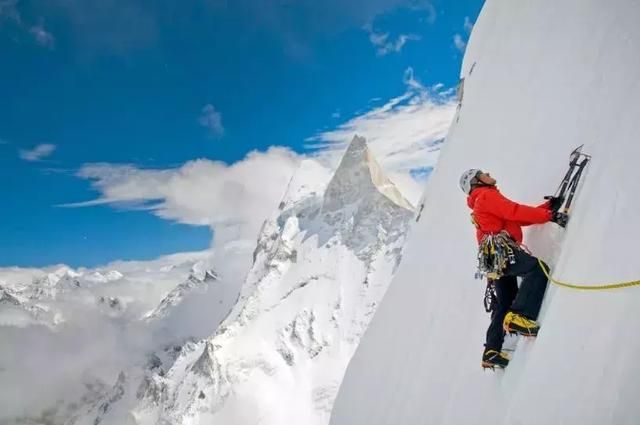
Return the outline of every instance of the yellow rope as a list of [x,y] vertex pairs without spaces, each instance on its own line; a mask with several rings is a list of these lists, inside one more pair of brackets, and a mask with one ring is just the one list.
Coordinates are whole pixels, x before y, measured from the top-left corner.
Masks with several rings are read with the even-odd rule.
[[539,264],[548,279],[553,283],[559,286],[573,289],[582,290],[604,290],[624,288],[640,285],[640,280],[617,283],[597,285],[577,285],[559,281],[550,276],[549,271],[545,266],[543,262],[539,258],[538,260]]

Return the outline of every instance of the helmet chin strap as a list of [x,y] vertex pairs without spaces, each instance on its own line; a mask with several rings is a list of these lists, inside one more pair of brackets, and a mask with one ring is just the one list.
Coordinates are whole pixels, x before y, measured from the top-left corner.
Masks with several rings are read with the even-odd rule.
[[488,184],[476,179],[476,183],[473,183],[472,186],[472,190],[473,188],[482,187],[496,187],[496,184]]

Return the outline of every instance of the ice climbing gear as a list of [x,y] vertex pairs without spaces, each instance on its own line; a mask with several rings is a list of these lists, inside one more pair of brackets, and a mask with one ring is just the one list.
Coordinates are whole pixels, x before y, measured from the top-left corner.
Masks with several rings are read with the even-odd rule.
[[471,191],[472,185],[477,182],[477,175],[483,171],[476,169],[469,169],[461,175],[459,183],[461,188],[464,193],[468,195]]
[[[570,210],[575,194],[584,170],[592,156],[581,152],[584,145],[580,145],[570,153],[569,168],[565,174],[556,192],[553,196],[546,196],[545,199],[556,202],[557,204],[554,210],[566,215],[561,217],[555,222],[565,227],[567,223]],[[553,201],[556,199],[561,199],[561,202]]]
[[509,364],[510,358],[506,353],[492,349],[485,348],[481,365],[482,365],[483,369],[495,369],[495,367],[501,368],[505,368]]
[[570,211],[571,205],[578,185],[581,177],[585,168],[591,157],[587,155],[580,163],[574,175],[569,184],[569,192],[567,196],[566,202],[563,208],[562,212],[568,215]]
[[[566,198],[565,202],[558,214],[566,214],[567,219],[568,218],[576,191],[585,168],[592,156],[581,152],[583,145],[582,145],[571,151],[569,168],[556,192],[555,197]],[[560,281],[552,277],[549,270],[542,261],[538,259],[539,264],[549,281],[558,286],[572,289],[596,291],[626,288],[636,286],[640,286],[640,280],[592,285],[576,284]],[[545,197],[548,199],[552,197]],[[566,225],[566,219],[564,224]]]
[[568,222],[569,217],[567,213],[557,211],[553,211],[551,221],[555,223],[564,228],[565,228]]
[[[577,165],[577,162],[580,157],[581,150],[584,145],[580,145],[571,152],[569,157],[570,159],[569,168],[562,180],[554,196],[555,197],[564,199],[565,194],[570,180],[574,170]],[[544,197],[548,199],[552,197]]]
[[423,200],[423,202],[421,204],[415,220],[417,223],[420,220],[421,216],[422,213],[425,205]]
[[594,285],[583,285],[573,284],[557,280],[552,277],[549,270],[539,258],[538,260],[539,264],[546,276],[549,281],[559,286],[572,289],[583,290],[590,290],[594,291],[626,288],[636,286],[640,286],[640,280],[629,281],[625,282],[613,283]]
[[485,291],[484,302],[485,312],[489,313],[493,312],[497,307],[497,302],[498,302],[496,290],[495,285],[495,280],[491,279],[487,279],[487,285]]
[[554,212],[557,212],[560,208],[564,202],[564,199],[560,197],[552,196],[546,196],[545,199],[547,199],[548,205],[550,210]]
[[537,336],[539,330],[539,326],[536,322],[525,317],[519,314],[509,311],[503,321],[503,328],[505,332],[512,334],[519,334],[525,336],[530,336],[532,337]]
[[478,257],[478,270],[476,274],[476,278],[481,278],[485,276],[491,280],[497,280],[502,276],[503,272],[507,265],[515,263],[514,249],[518,249],[518,245],[510,236],[506,231],[502,231],[496,234],[486,234],[479,244]]

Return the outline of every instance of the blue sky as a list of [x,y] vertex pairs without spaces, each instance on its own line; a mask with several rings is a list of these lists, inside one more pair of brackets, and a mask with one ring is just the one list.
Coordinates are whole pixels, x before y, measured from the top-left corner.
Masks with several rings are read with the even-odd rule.
[[[153,210],[154,201],[169,195],[120,194],[135,183],[122,176],[145,176],[144,190],[137,179],[135,191],[152,190],[158,179],[167,184],[177,176],[230,172],[248,179],[251,172],[224,167],[244,161],[251,150],[265,151],[271,146],[285,146],[296,155],[304,155],[311,137],[340,128],[405,93],[416,80],[426,88],[441,82],[448,89],[457,83],[464,43],[483,1],[356,0],[352,1],[207,0],[187,2],[155,2],[143,0],[102,0],[99,5],[79,0],[0,0],[0,171],[2,204],[0,211],[0,265],[40,266],[57,263],[91,266],[119,259],[147,259],[174,252],[208,248],[214,226],[192,208]],[[208,187],[189,183],[191,200],[206,195]],[[235,195],[226,188],[214,202],[223,203]],[[289,153],[276,153],[275,165],[290,161]],[[83,207],[60,207],[98,199],[107,200]],[[182,168],[200,158],[210,161],[192,167]],[[171,177],[161,170],[175,170]]]

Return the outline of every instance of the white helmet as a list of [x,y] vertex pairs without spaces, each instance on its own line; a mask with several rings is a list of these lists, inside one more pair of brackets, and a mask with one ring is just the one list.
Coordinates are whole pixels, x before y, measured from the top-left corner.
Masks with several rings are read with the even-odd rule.
[[462,190],[467,195],[471,193],[472,184],[475,184],[476,182],[473,181],[476,177],[482,171],[479,169],[469,169],[461,175],[459,183]]

